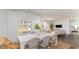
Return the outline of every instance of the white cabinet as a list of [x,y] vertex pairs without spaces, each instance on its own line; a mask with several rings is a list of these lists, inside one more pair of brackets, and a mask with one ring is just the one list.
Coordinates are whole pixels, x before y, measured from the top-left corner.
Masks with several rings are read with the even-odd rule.
[[17,34],[18,30],[18,28],[20,25],[21,21],[29,20],[28,16],[29,17],[28,15],[30,15],[25,12],[21,11],[8,11],[8,35],[10,40],[11,38],[11,41],[17,41],[18,32]]
[[5,10],[0,10],[0,36],[7,35],[7,11]]

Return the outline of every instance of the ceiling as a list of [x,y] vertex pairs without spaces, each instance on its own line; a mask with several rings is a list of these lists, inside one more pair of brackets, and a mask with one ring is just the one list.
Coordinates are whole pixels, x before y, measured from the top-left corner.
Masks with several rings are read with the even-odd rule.
[[50,17],[59,19],[63,18],[61,19],[66,18],[79,17],[79,9],[29,9],[30,12],[35,13],[43,17]]
[[43,18],[47,18],[51,20],[54,19],[58,19],[56,20],[61,19],[65,19],[70,18],[79,17],[79,9],[12,9],[10,10],[16,11],[20,11],[29,12],[40,15],[42,19]]

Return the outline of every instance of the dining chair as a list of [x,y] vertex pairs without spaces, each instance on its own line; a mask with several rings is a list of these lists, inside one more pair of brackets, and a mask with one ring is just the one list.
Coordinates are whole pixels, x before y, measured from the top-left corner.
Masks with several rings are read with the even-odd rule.
[[31,39],[27,42],[26,42],[25,46],[24,44],[25,49],[38,49],[39,47],[40,39],[38,38],[33,38]]
[[50,48],[56,48],[57,46],[57,36],[56,31],[52,31],[51,34],[52,39],[50,39],[49,44]]
[[50,36],[46,36],[42,38],[41,39],[40,48],[42,49],[46,49],[50,48],[49,43],[50,39],[52,39],[52,37]]
[[48,43],[49,43],[50,48],[56,48],[56,39],[54,35],[49,41]]

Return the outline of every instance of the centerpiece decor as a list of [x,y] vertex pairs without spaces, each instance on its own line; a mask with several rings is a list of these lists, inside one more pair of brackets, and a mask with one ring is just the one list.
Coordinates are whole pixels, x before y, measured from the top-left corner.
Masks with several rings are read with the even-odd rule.
[[39,24],[37,22],[34,26],[34,27],[36,30],[40,30],[41,28]]
[[35,23],[33,26],[34,29],[37,34],[39,34],[41,30],[41,25],[39,23]]

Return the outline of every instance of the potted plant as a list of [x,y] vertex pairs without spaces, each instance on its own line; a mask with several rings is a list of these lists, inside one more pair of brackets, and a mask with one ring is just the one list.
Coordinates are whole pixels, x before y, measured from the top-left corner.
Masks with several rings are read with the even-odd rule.
[[34,26],[35,32],[39,33],[41,29],[41,27],[39,23],[38,23],[34,24]]
[[39,24],[37,22],[34,26],[35,29],[40,30],[41,28]]

